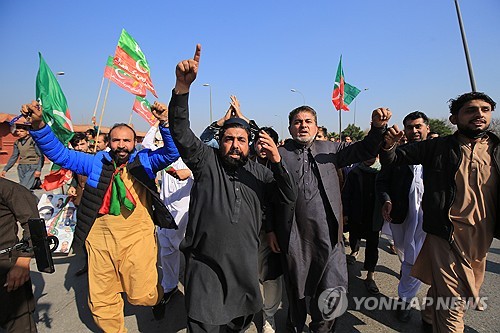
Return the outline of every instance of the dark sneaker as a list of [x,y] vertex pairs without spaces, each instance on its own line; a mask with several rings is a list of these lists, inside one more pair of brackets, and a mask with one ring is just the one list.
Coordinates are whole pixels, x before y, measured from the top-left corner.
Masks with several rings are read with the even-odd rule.
[[427,322],[423,319],[422,320],[422,328],[423,332],[428,333],[432,333],[433,331],[432,324]]
[[152,307],[153,317],[154,315],[155,320],[159,320],[164,319],[166,306],[174,294],[178,291],[178,287],[176,286],[175,288],[167,293],[164,294],[162,299],[159,302],[159,303]]
[[406,323],[410,321],[412,312],[411,311],[411,306],[410,304],[399,299],[399,302],[401,302],[401,306],[400,304],[397,309],[396,314],[398,321],[403,322],[401,323]]

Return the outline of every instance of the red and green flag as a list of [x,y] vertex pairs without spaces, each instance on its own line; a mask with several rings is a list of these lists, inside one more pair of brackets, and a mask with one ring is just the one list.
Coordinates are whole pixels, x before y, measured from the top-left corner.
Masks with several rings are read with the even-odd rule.
[[360,92],[361,90],[345,82],[344,74],[342,66],[342,57],[341,55],[339,63],[335,80],[333,93],[332,96],[332,102],[336,109],[337,110],[342,110],[349,111],[348,106]]
[[[70,112],[63,92],[55,76],[52,72],[40,53],[39,54],[40,64],[36,79],[36,98],[42,108],[42,117],[44,122],[48,125],[59,140],[66,146],[74,135]],[[43,190],[49,191],[60,187],[71,180],[72,172],[54,164],[49,174],[45,176],[42,185]]]
[[104,76],[116,84],[123,89],[135,95],[140,96],[146,96],[146,89],[144,84],[139,81],[114,64],[113,57],[109,56],[107,62],[104,73]]
[[136,96],[132,109],[144,119],[152,126],[156,123],[157,119],[156,118],[151,112],[151,105],[146,99],[139,96]]
[[135,39],[123,28],[115,53],[114,60],[115,65],[121,68],[133,77],[144,84],[148,90],[152,92],[155,97],[158,97],[152,82],[150,74],[150,68],[145,56]]
[[121,178],[122,170],[125,168],[126,164],[123,164],[117,168],[115,164],[115,170],[111,178],[112,178],[111,182],[106,191],[103,200],[103,202],[98,212],[103,215],[109,214],[117,216],[121,214],[121,206],[132,212],[136,206],[136,202],[132,195],[130,191],[125,185]]
[[49,174],[45,175],[44,179],[41,186],[43,190],[47,191],[51,191],[58,188],[71,181],[73,175],[72,171],[62,168],[58,164],[53,164]]

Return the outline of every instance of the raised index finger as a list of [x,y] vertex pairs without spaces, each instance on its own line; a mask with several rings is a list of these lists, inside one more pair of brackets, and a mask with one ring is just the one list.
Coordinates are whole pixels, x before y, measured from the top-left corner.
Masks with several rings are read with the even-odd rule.
[[200,61],[201,51],[201,44],[197,44],[196,46],[196,50],[193,58],[194,61],[198,62]]

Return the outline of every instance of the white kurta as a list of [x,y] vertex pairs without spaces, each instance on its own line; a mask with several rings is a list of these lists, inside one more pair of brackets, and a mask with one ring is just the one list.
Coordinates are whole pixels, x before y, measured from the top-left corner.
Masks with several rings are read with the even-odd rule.
[[[160,253],[163,276],[162,281],[162,286],[165,292],[167,292],[175,288],[179,281],[179,276],[180,256],[179,245],[184,237],[188,220],[188,214],[190,198],[190,193],[193,183],[192,174],[187,180],[179,180],[170,175],[166,172],[162,170],[161,175],[162,184],[160,192],[160,196],[178,225],[178,229],[158,229],[158,237],[160,248]],[[178,160],[171,165],[175,170],[187,169],[187,167],[180,157]]]
[[[165,292],[169,292],[175,288],[179,281],[179,276],[180,256],[179,245],[184,237],[188,220],[188,214],[190,197],[190,193],[193,183],[193,179],[192,175],[186,180],[178,180],[163,170],[161,173],[161,182],[160,197],[172,215],[179,229],[162,229],[158,228],[158,240],[160,248],[160,255],[162,271],[163,275],[161,284]],[[152,126],[144,138],[142,143],[143,147],[154,150],[157,148],[153,143],[158,129]],[[180,157],[179,159],[170,165],[177,170],[188,169]]]
[[409,204],[407,216],[402,224],[391,224],[392,237],[399,256],[402,262],[400,280],[398,286],[398,296],[409,303],[413,297],[415,297],[421,284],[420,280],[410,276],[411,270],[420,251],[424,242],[426,235],[422,227],[423,217],[423,213],[421,205],[424,190],[421,165],[411,165],[414,176],[409,193]]

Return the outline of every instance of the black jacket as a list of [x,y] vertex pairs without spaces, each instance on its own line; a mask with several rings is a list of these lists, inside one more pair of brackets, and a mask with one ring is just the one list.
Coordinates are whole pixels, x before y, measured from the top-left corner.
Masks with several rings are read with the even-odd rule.
[[376,178],[379,172],[370,172],[363,170],[359,163],[356,167],[351,170],[347,176],[344,188],[342,190],[342,200],[344,217],[348,217],[348,221],[349,231],[355,230],[357,234],[365,235],[365,232],[380,231],[383,225],[383,219],[381,215],[381,207],[377,195],[375,187]]
[[[443,238],[452,244],[453,226],[449,216],[449,212],[457,194],[456,189],[455,177],[461,162],[462,157],[458,133],[452,135],[405,145],[381,154],[381,161],[383,165],[393,163],[397,165],[414,165],[423,164],[424,193],[422,201],[423,214],[423,230],[428,233]],[[488,131],[489,138],[495,145],[492,158],[493,164],[496,170],[500,175],[499,161],[500,161],[499,137]],[[496,221],[494,237],[500,238],[500,222]],[[495,207],[500,208],[500,201]],[[496,214],[499,220],[500,214]]]
[[409,197],[408,197],[414,175],[411,169],[408,165],[392,165],[384,165],[383,167],[377,176],[376,183],[376,189],[381,205],[388,201],[392,202],[392,209],[390,215],[392,219],[391,223],[400,224],[404,222],[408,213],[409,201]]

